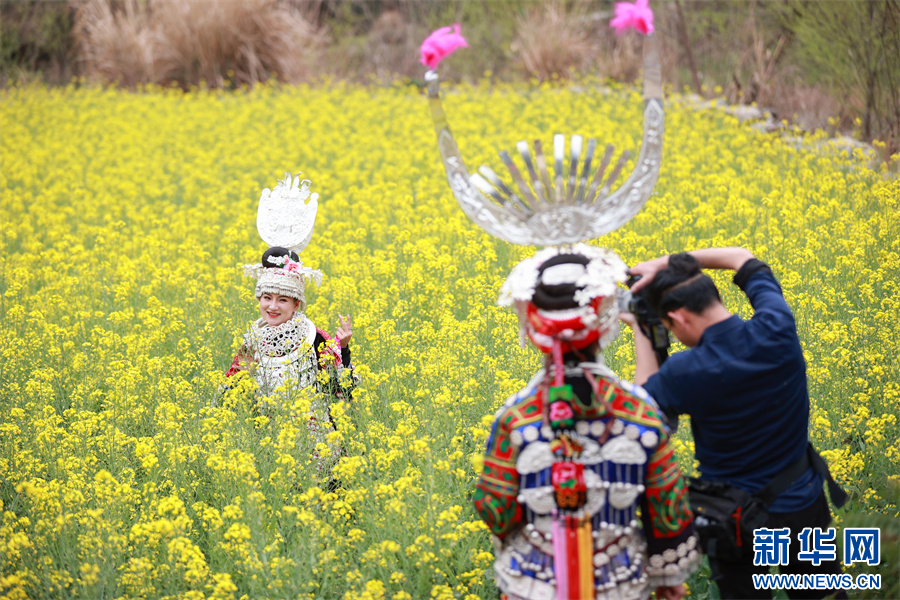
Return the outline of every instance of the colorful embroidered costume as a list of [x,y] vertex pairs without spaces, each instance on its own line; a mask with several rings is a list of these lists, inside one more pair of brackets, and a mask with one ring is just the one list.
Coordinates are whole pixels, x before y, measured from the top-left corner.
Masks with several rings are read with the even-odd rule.
[[[259,263],[244,266],[245,273],[256,277],[255,296],[260,303],[261,318],[252,324],[244,336],[242,346],[225,375],[231,377],[244,370],[249,371],[257,382],[261,399],[258,406],[262,411],[273,408],[272,404],[288,406],[303,394],[310,403],[307,428],[314,448],[320,448],[334,428],[330,410],[332,401],[351,400],[351,391],[358,383],[351,360],[349,342],[352,335],[349,317],[339,317],[341,324],[334,340],[324,331],[318,329],[304,313],[306,308],[305,289],[308,280],[321,284],[322,273],[303,265],[297,254],[310,242],[317,210],[317,194],[309,194],[309,181],[288,175],[272,190],[264,189],[260,199],[257,226],[263,240],[270,244]],[[323,456],[318,466],[325,471],[328,461]],[[340,448],[332,448],[331,459],[340,453]]]
[[[653,585],[670,600],[685,595],[684,581],[698,563],[697,541],[683,483],[657,409],[645,392],[617,379],[600,361],[602,348],[617,335],[617,284],[625,281],[626,265],[611,251],[582,244],[621,227],[643,207],[659,175],[664,119],[660,65],[654,40],[649,36],[644,47],[644,130],[641,149],[632,172],[618,189],[612,187],[629,157],[623,154],[611,170],[612,146],[599,159],[596,140],[572,134],[568,146],[562,133],[553,136],[552,154],[545,154],[541,141],[517,143],[515,151],[499,153],[512,179],[506,183],[487,165],[470,174],[453,137],[440,98],[436,64],[453,49],[467,46],[456,28],[438,31],[422,46],[422,62],[431,68],[425,75],[437,141],[450,188],[466,215],[490,234],[514,244],[548,247],[517,264],[501,289],[500,305],[515,306],[522,333],[547,356],[545,368],[497,413],[474,498],[476,510],[495,535],[497,585],[507,599],[583,600],[647,598]],[[652,32],[652,13],[644,2],[638,10],[617,10],[616,28],[633,26],[648,34]]]
[[[557,598],[557,586],[566,585],[569,590],[559,598],[646,598],[655,586],[681,584],[700,561],[685,489],[667,435],[653,402],[641,388],[619,380],[599,363],[567,363],[563,389],[571,397],[548,404],[547,397],[554,389],[543,385],[547,373],[541,370],[529,385],[507,401],[497,414],[488,442],[482,475],[476,485],[474,507],[496,537],[497,556],[495,571],[498,588],[510,598]],[[591,387],[589,377],[594,377],[598,394]]]
[[[305,388],[314,389],[318,392],[311,395],[307,427],[312,447],[327,443],[326,436],[335,429],[331,414],[331,401],[352,399],[351,392],[359,384],[350,359],[350,348],[342,348],[322,330],[316,329],[311,320],[298,310],[292,319],[281,325],[269,327],[263,319],[257,320],[244,336],[244,343],[225,376],[230,377],[248,368],[259,385],[259,393],[265,398],[291,398],[291,391],[299,391]],[[332,460],[326,460],[316,451],[312,451],[321,470],[325,470],[342,451],[338,448],[332,448]],[[259,407],[265,410],[269,407],[264,400]]]
[[[300,388],[315,385],[324,391],[342,399],[350,399],[350,392],[359,382],[353,371],[350,347],[341,348],[327,332],[317,328],[306,315],[298,311],[288,322],[271,328],[263,319],[258,319],[244,335],[243,345],[225,375],[229,377],[250,367],[262,395],[270,395],[289,382],[293,382]],[[320,385],[318,376],[320,371],[328,373],[326,385]]]

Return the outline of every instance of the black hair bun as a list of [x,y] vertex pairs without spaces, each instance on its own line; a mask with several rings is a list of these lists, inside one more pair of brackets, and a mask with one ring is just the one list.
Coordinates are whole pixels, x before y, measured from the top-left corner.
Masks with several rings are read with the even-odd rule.
[[560,310],[579,307],[579,303],[575,299],[575,293],[580,289],[574,281],[552,285],[544,283],[542,277],[545,269],[562,264],[576,264],[585,266],[590,262],[587,258],[579,254],[560,254],[545,261],[539,268],[539,280],[534,292],[532,299],[533,304],[539,308],[547,310]]
[[299,256],[294,252],[288,250],[287,248],[275,246],[270,248],[263,253],[261,262],[264,268],[276,268],[284,266],[272,261],[271,258],[283,258],[286,254],[290,256],[291,260],[299,262]]
[[685,276],[689,277],[701,272],[700,265],[696,258],[686,252],[680,253],[669,255],[669,261],[668,266],[672,273],[676,275]]

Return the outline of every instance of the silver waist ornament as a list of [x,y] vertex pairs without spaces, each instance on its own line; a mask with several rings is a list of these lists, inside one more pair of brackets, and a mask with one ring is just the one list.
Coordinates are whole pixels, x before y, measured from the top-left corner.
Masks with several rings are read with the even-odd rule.
[[516,143],[516,150],[524,162],[524,172],[517,166],[507,151],[499,153],[513,181],[509,186],[488,166],[481,166],[476,174],[470,175],[450,130],[439,94],[439,77],[435,69],[429,69],[425,76],[433,120],[443,164],[453,193],[466,215],[491,235],[518,245],[555,246],[593,239],[620,228],[638,213],[648,198],[658,178],[661,160],[664,122],[660,63],[654,35],[648,35],[644,41],[644,124],[642,145],[634,170],[621,187],[611,191],[631,153],[624,151],[603,181],[614,154],[613,145],[607,146],[595,170],[597,142],[576,134],[570,138],[568,161],[565,156],[566,136],[557,133],[553,140],[553,176],[552,180],[540,140],[535,141],[533,157],[527,141]]

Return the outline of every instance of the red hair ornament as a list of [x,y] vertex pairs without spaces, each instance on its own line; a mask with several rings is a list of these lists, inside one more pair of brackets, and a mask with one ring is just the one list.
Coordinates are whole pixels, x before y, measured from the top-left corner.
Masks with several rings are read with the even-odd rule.
[[586,348],[599,340],[602,333],[599,328],[600,320],[598,313],[604,298],[598,297],[592,300],[589,305],[572,309],[551,311],[540,309],[530,302],[526,303],[525,330],[529,338],[544,354],[552,353],[554,340],[558,341],[564,354]]

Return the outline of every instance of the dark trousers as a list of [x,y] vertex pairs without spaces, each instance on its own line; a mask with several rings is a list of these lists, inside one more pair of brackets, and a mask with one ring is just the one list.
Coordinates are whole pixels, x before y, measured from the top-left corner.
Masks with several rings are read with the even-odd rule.
[[[796,557],[801,548],[796,536],[806,527],[826,529],[832,520],[824,491],[811,506],[797,512],[781,514],[770,514],[765,527],[772,529],[790,528],[791,532],[790,557],[789,564],[778,567],[780,574],[841,574],[841,564],[839,560],[823,562],[818,566],[814,566],[811,561],[801,561]],[[752,552],[745,561],[737,562],[727,562],[710,558],[713,581],[717,584],[722,600],[751,600],[772,598],[772,590],[765,589],[755,590],[752,578],[752,574],[764,574],[769,572],[769,566],[753,566],[753,557]],[[788,589],[784,590],[791,599],[819,599],[832,594],[836,594],[836,598],[843,599],[847,598],[846,592],[835,590],[822,590]]]

